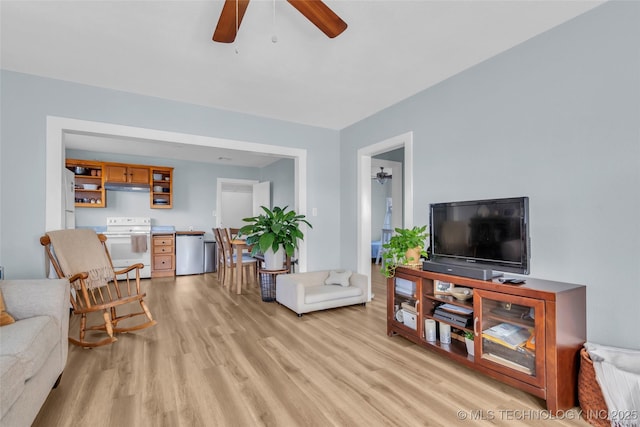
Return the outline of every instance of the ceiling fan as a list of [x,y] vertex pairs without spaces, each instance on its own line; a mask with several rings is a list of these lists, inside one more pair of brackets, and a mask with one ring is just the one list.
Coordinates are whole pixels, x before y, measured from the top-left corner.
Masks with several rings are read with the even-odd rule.
[[[286,0],[330,38],[334,38],[343,32],[347,28],[347,24],[327,6],[320,0]],[[219,20],[213,35],[213,41],[224,43],[232,43],[235,39],[239,27],[248,6],[250,0],[225,0]]]
[[380,172],[379,172],[371,179],[375,179],[381,184],[383,184],[388,180],[392,179],[392,175],[384,171],[384,167],[380,167]]

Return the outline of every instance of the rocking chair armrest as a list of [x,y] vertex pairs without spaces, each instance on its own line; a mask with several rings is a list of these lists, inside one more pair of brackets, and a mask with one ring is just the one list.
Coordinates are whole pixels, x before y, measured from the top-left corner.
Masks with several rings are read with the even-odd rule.
[[[83,294],[85,294],[87,290],[85,281],[88,277],[88,273],[83,272],[72,275],[69,279],[68,278],[71,288],[80,289]],[[73,300],[73,295],[70,295],[72,301],[72,305],[75,307]],[[76,282],[79,282],[79,285],[76,285]]]
[[142,269],[144,268],[144,264],[140,263],[136,263],[138,264],[134,264],[121,270],[114,271],[115,274],[118,275],[127,273],[135,269]]
[[84,272],[79,273],[75,274],[72,276],[68,278],[69,282],[73,284],[75,282],[78,280],[83,280],[88,278],[88,273]]

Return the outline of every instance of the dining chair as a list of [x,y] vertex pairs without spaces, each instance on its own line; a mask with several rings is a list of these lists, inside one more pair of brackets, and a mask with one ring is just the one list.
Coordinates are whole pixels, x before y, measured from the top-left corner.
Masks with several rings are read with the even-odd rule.
[[[222,283],[224,287],[227,287],[227,277],[231,277],[229,283],[233,283],[236,270],[236,266],[237,262],[241,262],[242,269],[245,269],[244,276],[248,280],[250,276],[251,269],[253,269],[253,276],[257,278],[257,260],[248,254],[243,254],[240,260],[237,259],[229,234],[227,234],[228,230],[224,229],[219,232],[221,237],[224,254],[225,274]],[[227,274],[228,271],[231,274]]]
[[217,265],[217,277],[221,284],[223,283],[226,272],[225,256],[221,234],[220,235],[221,229],[219,228],[212,228],[217,244],[217,255],[216,253],[217,261],[216,259]]
[[[243,239],[247,237],[241,237],[239,236],[239,232],[240,228],[237,228],[229,227],[224,229],[225,230],[227,234],[227,238],[231,241],[238,239]],[[244,248],[243,251],[244,254],[249,254],[250,252],[248,248]]]
[[230,227],[226,229],[229,233],[230,240],[234,240],[234,239],[238,238],[238,235],[240,228],[236,228]]

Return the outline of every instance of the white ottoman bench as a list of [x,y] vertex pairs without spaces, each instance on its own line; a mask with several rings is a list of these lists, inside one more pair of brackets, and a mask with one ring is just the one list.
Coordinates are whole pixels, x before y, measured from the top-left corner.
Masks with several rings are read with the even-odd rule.
[[276,281],[276,301],[292,310],[300,316],[305,313],[321,310],[357,304],[365,305],[369,297],[369,280],[367,276],[342,270],[327,270],[313,272],[278,275]]

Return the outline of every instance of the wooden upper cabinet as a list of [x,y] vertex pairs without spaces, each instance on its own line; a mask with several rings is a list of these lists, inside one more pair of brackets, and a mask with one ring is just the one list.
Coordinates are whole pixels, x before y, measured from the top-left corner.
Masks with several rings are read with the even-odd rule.
[[173,168],[164,166],[153,166],[136,164],[114,163],[72,159],[66,159],[66,167],[75,172],[76,180],[76,206],[83,207],[106,207],[106,196],[105,185],[110,184],[119,184],[107,189],[115,190],[119,189],[124,190],[134,187],[142,187],[149,188],[151,208],[168,209],[173,208]]
[[118,165],[106,164],[106,169],[105,182],[112,183],[122,183],[143,184],[148,185],[150,181],[150,167],[139,167],[123,165]]
[[75,207],[98,208],[102,208],[106,207],[106,196],[103,179],[103,174],[104,164],[101,162],[88,160],[74,159],[65,159],[65,167],[74,173],[75,187],[74,185],[75,201]]
[[172,208],[173,196],[173,168],[167,167],[158,167],[154,166],[151,167],[152,179],[152,186],[150,194],[151,200],[150,199],[151,208],[170,209]]

